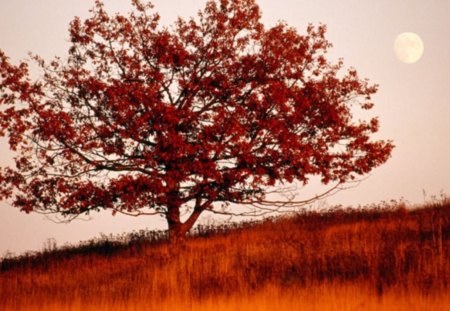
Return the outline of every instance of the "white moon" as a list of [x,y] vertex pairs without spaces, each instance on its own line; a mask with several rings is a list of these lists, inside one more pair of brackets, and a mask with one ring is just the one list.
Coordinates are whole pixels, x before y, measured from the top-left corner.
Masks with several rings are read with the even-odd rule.
[[394,45],[394,50],[396,55],[399,60],[405,63],[410,64],[414,63],[420,60],[423,54],[424,50],[424,45],[422,39],[417,34],[409,32],[405,32],[397,36]]

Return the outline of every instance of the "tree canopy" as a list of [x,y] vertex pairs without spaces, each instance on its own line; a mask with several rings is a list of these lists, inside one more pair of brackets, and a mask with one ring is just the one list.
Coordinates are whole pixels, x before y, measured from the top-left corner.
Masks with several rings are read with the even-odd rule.
[[[209,0],[196,18],[177,20],[172,27],[162,27],[152,4],[133,0],[133,11],[127,15],[107,13],[101,1],[96,1],[89,19],[75,18],[70,25],[70,46],[67,56],[48,61],[33,55],[43,74],[38,79],[31,79],[27,61],[14,66],[4,52],[0,51],[0,136],[7,136],[10,149],[16,153],[15,167],[3,167],[0,172],[0,199],[10,200],[12,205],[26,212],[57,213],[71,218],[92,211],[105,210],[133,215],[159,214],[166,217],[171,237],[183,237],[204,211],[232,213],[232,208],[221,208],[222,203],[251,204],[257,208],[268,208],[267,188],[294,182],[306,184],[313,175],[319,177],[323,183],[341,185],[367,173],[387,160],[393,147],[391,142],[370,139],[378,130],[378,119],[357,120],[353,117],[354,109],[372,109],[371,97],[378,87],[359,77],[355,69],[344,70],[342,60],[332,64],[325,57],[331,45],[325,38],[326,26],[308,26],[304,35],[282,21],[271,28],[262,24],[260,9],[254,0]],[[185,222],[181,221],[180,212],[184,207],[191,211]]]

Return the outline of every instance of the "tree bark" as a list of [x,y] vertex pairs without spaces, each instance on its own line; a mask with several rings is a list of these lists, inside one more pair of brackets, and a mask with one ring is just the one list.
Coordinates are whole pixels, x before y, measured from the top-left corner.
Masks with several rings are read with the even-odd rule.
[[169,240],[172,245],[178,245],[184,242],[185,236],[187,232],[180,220],[180,210],[179,206],[169,206],[168,209],[167,216],[168,226]]
[[187,233],[193,226],[198,219],[204,209],[200,203],[200,201],[197,201],[194,210],[187,220],[183,223],[180,218],[180,206],[168,206],[167,218],[168,224],[169,240],[172,245],[179,245],[184,243]]

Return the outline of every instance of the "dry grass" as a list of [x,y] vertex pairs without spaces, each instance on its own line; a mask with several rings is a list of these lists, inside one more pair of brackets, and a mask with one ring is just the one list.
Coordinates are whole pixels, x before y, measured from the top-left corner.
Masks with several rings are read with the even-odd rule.
[[73,311],[105,311],[109,310],[126,311],[148,310],[169,311],[182,311],[186,310],[205,311],[226,311],[230,310],[239,311],[305,310],[312,311],[353,311],[357,310],[372,311],[401,311],[448,310],[450,303],[450,296],[443,292],[431,295],[425,295],[412,292],[399,291],[392,289],[379,298],[370,291],[356,284],[350,285],[322,284],[310,288],[290,289],[281,291],[280,288],[267,288],[250,295],[216,296],[201,300],[195,300],[184,297],[177,297],[163,301],[156,299],[119,301],[114,303],[106,301],[84,301],[79,299],[66,303],[59,301],[44,304],[35,303],[22,308],[12,307],[2,310],[17,310],[38,311],[45,310],[54,311],[58,310]]
[[261,223],[233,228],[216,228],[189,239],[184,247],[175,252],[163,241],[151,242],[144,238],[122,239],[121,243],[109,240],[83,245],[75,249],[65,249],[17,259],[3,259],[0,272],[0,310],[7,310],[168,310],[362,310],[443,310],[450,306],[450,299],[447,294],[450,277],[450,205],[447,201],[408,211],[403,207],[379,206],[371,209],[347,211],[341,210],[302,214],[291,218],[273,219]]

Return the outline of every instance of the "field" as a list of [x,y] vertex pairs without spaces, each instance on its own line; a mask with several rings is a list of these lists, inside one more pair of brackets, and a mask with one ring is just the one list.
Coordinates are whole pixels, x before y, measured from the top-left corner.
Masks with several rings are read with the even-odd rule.
[[322,212],[304,212],[291,217],[267,219],[261,222],[202,228],[189,238],[183,247],[173,251],[161,233],[141,231],[117,237],[103,238],[83,243],[76,247],[57,249],[49,248],[38,254],[3,259],[0,268],[0,310],[240,310],[446,310],[450,309],[450,202],[443,200],[419,208],[409,209],[401,204],[387,204],[358,209],[335,209]]

